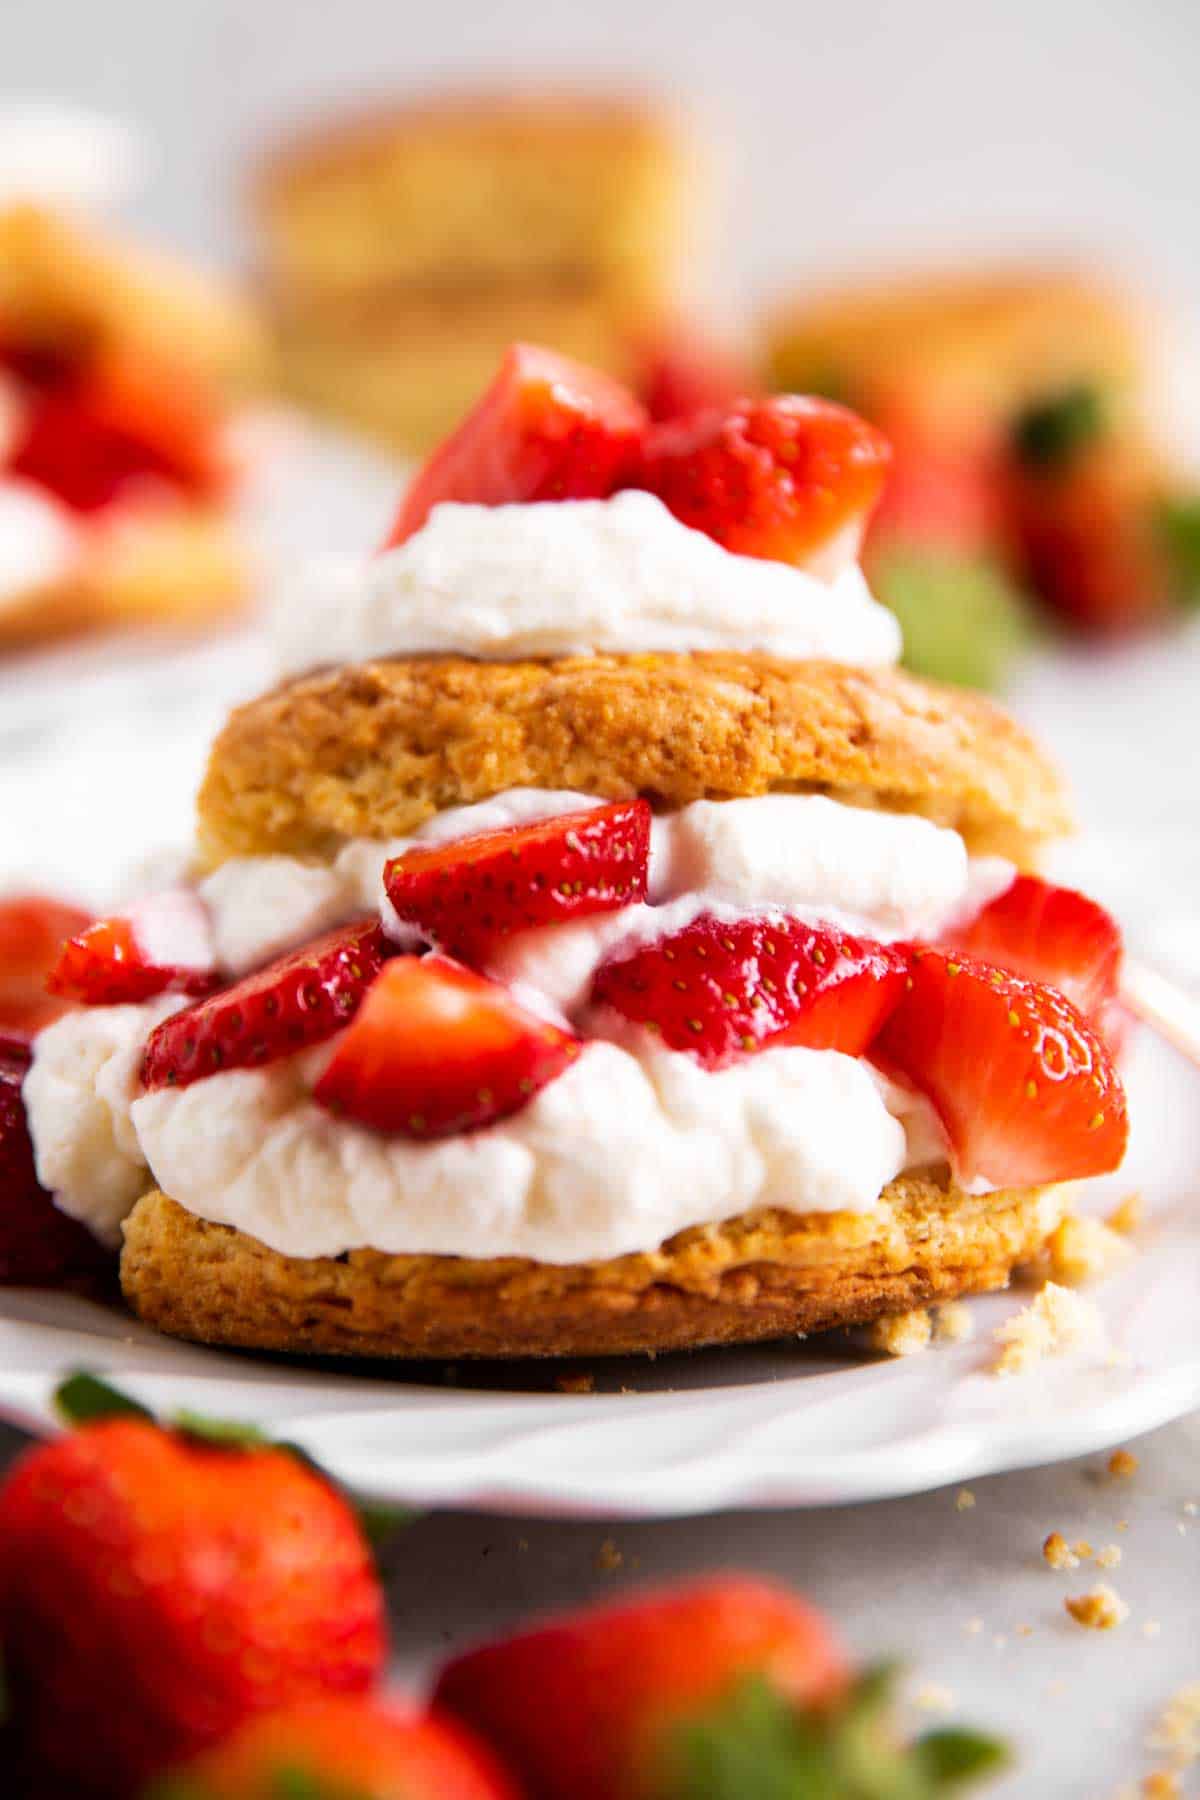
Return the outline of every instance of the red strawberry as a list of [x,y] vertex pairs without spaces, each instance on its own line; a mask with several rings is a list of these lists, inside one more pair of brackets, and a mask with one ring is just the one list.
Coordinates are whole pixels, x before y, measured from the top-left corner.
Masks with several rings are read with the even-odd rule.
[[1121,929],[1105,909],[1081,893],[1022,874],[963,930],[956,932],[944,946],[1058,989],[1094,1024],[1101,1024],[1116,998],[1123,953]]
[[315,1089],[315,1098],[329,1109],[380,1131],[421,1139],[472,1131],[520,1109],[579,1055],[579,1044],[571,1035],[523,1010],[507,989],[439,955],[394,957],[378,976]]
[[650,841],[651,810],[643,799],[580,811],[531,824],[474,835],[448,844],[413,848],[385,866],[384,880],[387,894],[399,918],[419,930],[430,941],[469,962],[477,960],[489,943],[512,932],[620,908],[645,898]]
[[652,420],[660,422],[688,417],[709,409],[732,407],[740,398],[754,391],[756,383],[748,363],[727,346],[717,342],[696,326],[677,323],[641,348],[641,366],[636,386]]
[[127,914],[103,919],[67,941],[47,979],[47,990],[87,1006],[137,1003],[168,990],[194,995],[206,993],[218,984],[208,937],[207,914],[198,898],[182,890],[151,896],[133,906]]
[[[537,1800],[669,1800],[693,1790],[670,1779],[673,1753],[682,1732],[722,1713],[740,1689],[755,1681],[796,1709],[833,1705],[846,1691],[850,1671],[825,1619],[798,1599],[758,1579],[724,1576],[548,1622],[540,1628],[483,1646],[456,1659],[441,1673],[434,1703],[491,1742]],[[835,1789],[780,1786],[769,1791],[831,1793]]]
[[872,1054],[929,1097],[947,1130],[959,1177],[966,1182],[980,1177],[997,1186],[1036,1184],[1105,1173],[1120,1166],[1128,1134],[1125,1094],[1105,1045],[1072,1004],[1054,989],[985,964],[933,950],[916,950],[904,996],[880,1034]]
[[0,1621],[9,1709],[28,1761],[71,1794],[124,1797],[168,1764],[220,1740],[245,1719],[313,1696],[364,1691],[380,1676],[385,1658],[384,1605],[366,1544],[351,1506],[322,1478],[285,1449],[217,1447],[124,1417],[91,1425],[30,1452],[16,1464],[0,1492]]
[[723,1067],[746,1054],[784,1045],[834,1049],[857,1056],[870,1044],[903,989],[907,952],[790,920],[743,919],[729,925],[704,914],[676,934],[601,965],[593,981],[592,998],[653,1031],[669,1049],[692,1052],[707,1068]]
[[204,397],[180,371],[147,364],[146,359],[110,356],[75,378],[46,388],[31,406],[22,436],[11,454],[11,470],[49,489],[76,512],[88,513],[100,510],[144,481],[164,482],[202,500],[219,494],[228,480],[215,420]]
[[849,410],[825,400],[779,395],[771,399],[743,401],[726,411],[710,411],[695,419],[657,426],[647,434],[634,485],[655,493],[684,524],[704,532],[733,552],[797,564],[807,563],[845,534],[861,527],[880,496],[890,459],[889,445],[881,433]]
[[144,1800],[251,1800],[279,1800],[286,1794],[309,1800],[517,1800],[517,1792],[486,1747],[454,1722],[370,1699],[336,1698],[310,1702],[246,1721],[224,1742],[182,1766],[146,1794]]
[[59,1211],[38,1180],[21,1088],[31,1059],[28,1046],[16,1038],[0,1038],[0,1284],[54,1285],[68,1277],[101,1272],[112,1262],[89,1230]]
[[66,1003],[48,997],[45,982],[65,940],[89,925],[89,915],[73,905],[39,894],[29,893],[0,899],[0,1031],[30,1037],[68,1009]]
[[871,521],[867,548],[873,552],[900,541],[904,546],[927,548],[967,557],[994,554],[1002,544],[1002,509],[998,483],[1000,456],[989,435],[970,440],[936,431],[916,414],[896,407],[871,417],[883,428],[892,447],[893,461],[880,502]]
[[149,1036],[142,1065],[142,1079],[148,1090],[168,1085],[183,1086],[223,1070],[260,1066],[323,1041],[348,1024],[390,951],[376,918],[337,928],[300,949],[288,953],[234,985],[169,1017]]
[[490,387],[454,433],[431,455],[406,492],[384,548],[400,544],[420,528],[435,505],[449,500],[495,506],[510,503],[608,497],[620,484],[631,467],[647,418],[634,396],[609,377],[546,349],[520,343],[510,346]]

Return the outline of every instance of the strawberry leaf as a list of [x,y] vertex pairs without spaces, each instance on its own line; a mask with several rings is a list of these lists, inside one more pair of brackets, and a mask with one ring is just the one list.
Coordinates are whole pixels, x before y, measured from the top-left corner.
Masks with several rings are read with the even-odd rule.
[[1104,397],[1095,387],[1080,383],[1033,403],[1018,415],[1012,431],[1012,446],[1018,461],[1034,473],[1049,474],[1060,472],[1107,430],[1109,419]]
[[154,1422],[154,1414],[139,1402],[97,1377],[84,1370],[73,1374],[60,1383],[54,1394],[55,1408],[65,1423],[74,1427],[118,1417],[137,1418],[147,1422]]
[[888,1717],[896,1670],[886,1663],[864,1672],[841,1704],[831,1709],[797,1709],[757,1675],[741,1682],[715,1707],[676,1726],[667,1745],[662,1779],[653,1792],[663,1800],[931,1800],[1003,1766],[1007,1753],[998,1741],[963,1729],[933,1732],[909,1747],[895,1742]]

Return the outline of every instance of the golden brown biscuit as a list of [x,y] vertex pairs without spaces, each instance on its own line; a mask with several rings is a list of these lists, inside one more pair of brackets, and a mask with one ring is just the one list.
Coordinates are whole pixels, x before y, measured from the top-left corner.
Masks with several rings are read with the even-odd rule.
[[21,649],[56,637],[87,630],[152,625],[172,627],[200,626],[230,611],[246,598],[248,578],[245,554],[222,515],[209,507],[181,507],[133,512],[91,542],[76,571],[54,583],[41,585],[0,609],[0,652]]
[[433,656],[342,667],[300,678],[236,710],[215,743],[199,800],[199,849],[211,864],[235,855],[278,853],[328,855],[344,838],[404,836],[438,809],[480,800],[511,786],[567,788],[614,797],[640,793],[665,806],[781,790],[815,790],[858,804],[918,812],[960,830],[973,850],[1001,852],[1027,862],[1040,840],[1068,828],[1067,806],[1057,774],[1027,735],[1003,713],[977,694],[928,684],[897,670],[866,671],[820,662],[791,663],[760,654],[709,652],[690,655],[616,655],[501,664]]
[[675,126],[659,109],[624,99],[579,93],[513,91],[453,94],[392,106],[318,130],[284,146],[262,166],[251,196],[263,239],[263,259],[269,290],[307,302],[369,289],[504,287],[601,281],[657,302],[675,263],[681,166]]
[[238,388],[259,380],[264,372],[268,345],[262,326],[248,304],[227,286],[177,260],[134,243],[105,235],[73,218],[28,204],[0,209],[0,316],[9,328],[30,339],[100,349],[116,345]]
[[1098,382],[1110,391],[1133,392],[1144,372],[1146,323],[1128,295],[1107,280],[1069,268],[1009,266],[861,281],[784,303],[765,324],[769,379],[782,388],[830,391],[870,410],[899,396],[945,426],[965,425],[969,429],[1012,413],[1031,398],[1079,380]]
[[1063,1216],[1065,1189],[1023,1189],[972,1197],[931,1172],[900,1177],[884,1191],[882,1214],[793,1214],[765,1211],[680,1233],[655,1252],[566,1267],[509,1259],[385,1255],[368,1249],[311,1261],[288,1257],[227,1226],[204,1222],[156,1190],[143,1197],[126,1222],[121,1277],[126,1298],[142,1319],[172,1334],[212,1344],[309,1353],[407,1357],[507,1357],[621,1354],[753,1341],[852,1325],[936,1300],[1005,1286],[1014,1267],[1036,1255]]

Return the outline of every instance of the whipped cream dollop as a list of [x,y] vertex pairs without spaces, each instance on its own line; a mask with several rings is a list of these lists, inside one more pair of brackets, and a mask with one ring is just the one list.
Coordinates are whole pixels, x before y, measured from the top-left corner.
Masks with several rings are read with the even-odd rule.
[[455,653],[486,660],[612,652],[761,651],[792,659],[824,659],[867,667],[897,662],[902,642],[895,616],[873,599],[857,565],[844,566],[831,580],[782,563],[730,553],[706,535],[679,522],[654,495],[629,490],[606,500],[552,502],[494,507],[449,503],[435,507],[424,527],[407,542],[374,558],[327,564],[309,593],[291,594],[273,609],[272,629],[283,671],[298,672],[321,665],[428,652]]
[[835,1053],[782,1048],[710,1074],[687,1057],[652,1048],[637,1056],[614,1044],[594,1040],[560,1079],[543,1089],[523,1111],[483,1131],[420,1146],[335,1120],[310,1098],[312,1072],[300,1058],[143,1095],[131,1109],[134,1126],[162,1189],[199,1216],[236,1226],[283,1253],[315,1258],[366,1245],[387,1252],[529,1257],[552,1263],[571,1263],[653,1249],[679,1229],[771,1205],[802,1211],[870,1210],[907,1159],[907,1138],[864,1063]]
[[79,533],[66,509],[44,490],[31,483],[15,478],[0,479],[0,610],[26,600],[31,592],[62,580],[75,567],[79,551]]
[[[726,919],[777,912],[884,940],[935,935],[1006,888],[1015,871],[1000,859],[969,859],[958,835],[915,816],[886,814],[800,793],[693,805],[653,820],[648,903],[514,934],[497,946],[488,968],[534,1010],[590,1033],[579,1060],[517,1115],[468,1136],[419,1145],[373,1133],[323,1111],[310,1095],[333,1044],[256,1069],[214,1075],[187,1087],[142,1094],[137,1075],[144,1038],[181,1000],[72,1012],[38,1037],[25,1092],[41,1178],[65,1209],[110,1240],[124,1215],[153,1182],[200,1216],[237,1226],[282,1252],[309,1257],[369,1246],[392,1252],[532,1256],[561,1264],[654,1248],[675,1231],[771,1204],[803,1211],[871,1209],[896,1173],[940,1159],[945,1140],[928,1104],[860,1061],[827,1051],[769,1049],[724,1070],[710,1071],[588,1004],[599,963],[678,930],[704,911]],[[349,842],[329,867],[285,857],[232,859],[200,885],[219,964],[233,977],[349,918],[386,908],[382,867],[408,843],[440,842],[602,804],[598,797],[559,790],[516,789],[432,816],[409,840]]]

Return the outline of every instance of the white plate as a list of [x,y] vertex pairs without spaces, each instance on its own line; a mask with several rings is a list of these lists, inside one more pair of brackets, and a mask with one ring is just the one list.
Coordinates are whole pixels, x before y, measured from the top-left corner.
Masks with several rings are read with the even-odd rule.
[[1026,1375],[1000,1379],[987,1372],[993,1327],[1030,1297],[1019,1293],[972,1302],[978,1330],[973,1341],[901,1360],[866,1360],[818,1343],[594,1365],[595,1393],[557,1393],[552,1369],[459,1366],[449,1379],[428,1367],[408,1374],[212,1352],[164,1339],[117,1310],[68,1296],[0,1289],[0,1413],[36,1431],[52,1427],[52,1388],[65,1373],[83,1367],[111,1377],[157,1409],[184,1407],[255,1423],[302,1446],[351,1487],[379,1499],[527,1514],[623,1517],[683,1515],[727,1508],[828,1505],[911,1493],[1001,1470],[1059,1460],[1106,1447],[1200,1405],[1200,1212],[1194,1182],[1200,1163],[1200,1074],[1144,1033],[1129,1075],[1135,1133],[1125,1171],[1087,1195],[1090,1206],[1140,1185],[1148,1206],[1136,1257],[1094,1294],[1107,1324],[1107,1344],[1041,1364]]

